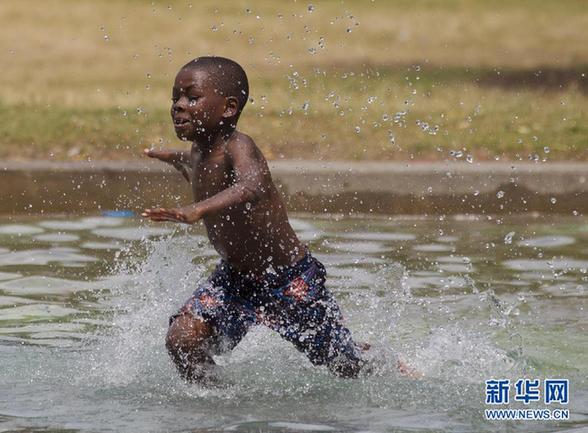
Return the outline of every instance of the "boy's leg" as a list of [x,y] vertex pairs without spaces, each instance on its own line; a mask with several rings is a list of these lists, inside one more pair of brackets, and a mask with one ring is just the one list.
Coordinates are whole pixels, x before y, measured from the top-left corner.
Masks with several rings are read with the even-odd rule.
[[213,341],[217,338],[214,328],[203,320],[195,317],[189,313],[185,313],[175,317],[173,321],[170,325],[166,337],[166,347],[176,366],[180,373],[186,380],[195,381],[205,378],[207,373],[214,364],[211,348],[209,342]]
[[178,312],[170,318],[170,324],[166,339],[166,347],[181,375],[189,381],[205,380],[214,363],[212,356],[233,349],[245,335],[253,323],[256,315],[226,293],[231,290],[231,281],[223,272],[222,263],[217,268],[208,281],[199,287]]
[[283,337],[294,344],[296,348],[306,354],[310,361],[315,365],[326,365],[330,371],[341,377],[348,378],[356,378],[366,363],[361,353],[369,347],[355,343],[351,337],[351,333],[343,324],[342,316],[338,304],[332,295],[324,286],[326,273],[322,264],[315,259],[311,258],[312,263],[302,273],[291,280],[288,284],[273,291],[273,300],[269,315],[263,323],[280,333]]

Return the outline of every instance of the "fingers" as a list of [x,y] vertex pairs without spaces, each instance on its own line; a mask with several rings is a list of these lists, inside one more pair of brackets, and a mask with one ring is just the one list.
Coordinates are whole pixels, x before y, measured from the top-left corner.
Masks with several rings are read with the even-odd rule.
[[168,210],[161,208],[157,208],[159,209],[145,209],[143,213],[141,214],[142,216],[150,219],[156,221],[166,221],[172,219],[173,219],[173,215],[167,211]]
[[154,157],[155,151],[152,149],[145,148],[143,151],[144,154],[149,157]]
[[168,221],[170,222],[174,222],[173,220],[168,218],[155,216],[148,216],[147,218],[151,220],[151,221],[158,222],[164,222]]
[[165,162],[169,162],[172,157],[172,153],[168,151],[162,150],[151,149],[145,148],[143,151],[144,154],[149,157],[158,159]]
[[165,217],[169,218],[174,217],[174,213],[170,210],[162,208],[158,208],[154,209],[145,209],[143,213],[142,212],[142,216],[151,217],[159,217],[157,218]]
[[149,220],[160,222],[164,221],[179,222],[186,222],[186,218],[184,214],[176,209],[171,209],[158,208],[154,209],[145,209],[141,215],[146,218],[151,219]]

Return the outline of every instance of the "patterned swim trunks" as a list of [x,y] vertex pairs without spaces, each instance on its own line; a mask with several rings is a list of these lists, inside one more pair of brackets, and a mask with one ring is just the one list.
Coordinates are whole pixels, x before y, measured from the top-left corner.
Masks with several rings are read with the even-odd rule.
[[343,325],[341,312],[335,299],[324,286],[326,274],[324,266],[308,253],[303,259],[289,267],[282,268],[277,272],[268,272],[261,278],[247,277],[222,260],[205,283],[200,285],[180,310],[170,318],[170,325],[176,317],[188,313],[205,321],[213,327],[218,340],[213,343],[217,353],[225,352],[235,347],[253,325],[262,324],[277,332],[307,356],[314,365],[327,365],[330,370],[339,375],[349,377],[356,376],[365,363],[361,356],[362,349],[352,340],[350,331]]

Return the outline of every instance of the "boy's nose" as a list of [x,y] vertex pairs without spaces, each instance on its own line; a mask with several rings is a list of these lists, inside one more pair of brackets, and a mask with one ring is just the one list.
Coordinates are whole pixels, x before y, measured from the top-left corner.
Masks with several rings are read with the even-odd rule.
[[185,109],[187,105],[187,98],[183,97],[181,97],[171,105],[173,110],[178,110]]

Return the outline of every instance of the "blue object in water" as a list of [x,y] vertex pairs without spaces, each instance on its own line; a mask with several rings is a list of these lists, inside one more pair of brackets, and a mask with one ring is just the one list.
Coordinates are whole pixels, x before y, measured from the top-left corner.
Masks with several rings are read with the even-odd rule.
[[130,210],[108,210],[102,212],[102,216],[106,217],[125,218],[130,218],[135,216],[135,212],[134,212]]

